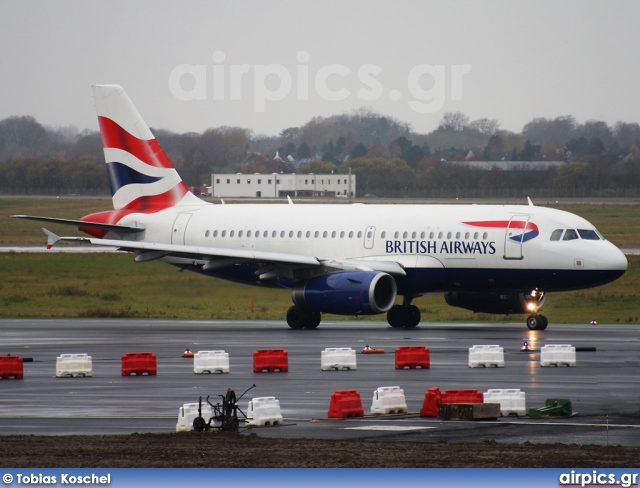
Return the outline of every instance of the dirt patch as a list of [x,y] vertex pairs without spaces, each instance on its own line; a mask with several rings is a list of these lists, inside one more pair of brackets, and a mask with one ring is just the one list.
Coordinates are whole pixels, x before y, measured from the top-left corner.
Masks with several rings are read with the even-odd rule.
[[173,468],[196,467],[351,467],[430,467],[434,468],[457,467],[532,467],[637,468],[640,457],[640,447],[549,444],[503,444],[492,441],[476,443],[424,443],[384,442],[357,440],[330,440],[263,438],[256,434],[232,434],[217,432],[202,433],[146,434],[95,436],[2,436],[0,444],[0,467],[49,468],[89,468],[154,467]]

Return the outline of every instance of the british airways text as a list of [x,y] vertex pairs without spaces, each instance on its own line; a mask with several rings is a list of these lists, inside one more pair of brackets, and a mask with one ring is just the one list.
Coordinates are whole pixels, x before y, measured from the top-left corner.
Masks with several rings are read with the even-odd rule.
[[441,241],[443,242],[433,241],[401,240],[386,240],[386,253],[391,254],[474,254],[492,255],[496,253],[495,241],[483,242],[485,241]]

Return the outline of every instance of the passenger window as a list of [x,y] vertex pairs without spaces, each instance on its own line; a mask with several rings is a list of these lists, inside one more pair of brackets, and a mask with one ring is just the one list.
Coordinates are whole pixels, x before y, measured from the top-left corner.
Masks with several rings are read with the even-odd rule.
[[417,234],[415,233],[417,232],[413,232],[411,236],[413,240],[414,239],[415,239]]
[[281,231],[280,236],[282,238],[286,237],[285,236],[285,231],[283,231],[285,230]]
[[259,238],[260,236],[260,231],[256,231],[255,234],[255,238]]
[[451,231],[450,233],[449,231],[447,234],[447,239],[451,239],[452,235]]
[[[350,231],[348,236],[349,238],[353,238],[353,231]],[[386,234],[384,231],[382,234],[382,236],[383,238]]]
[[221,237],[225,237],[226,235],[226,230],[223,230],[221,234]]
[[[265,230],[263,234],[263,237],[266,238],[268,237],[268,231]],[[273,231],[273,235],[275,238],[275,231]]]
[[474,234],[473,239],[476,240],[478,239],[479,235],[477,232],[475,233]]
[[433,239],[434,237],[434,232],[430,232],[429,237],[429,239]]
[[241,238],[243,234],[243,231],[239,231],[238,233],[238,237]]
[[277,231],[273,230],[275,231],[272,231],[272,238],[276,238],[277,236]]
[[442,239],[443,235],[443,233],[441,232],[439,232],[438,237],[438,239]]
[[483,234],[483,240],[487,240],[488,236],[488,233],[486,232],[484,233]]
[[320,237],[319,236],[319,231],[315,231],[314,236],[316,238]]
[[208,230],[206,230],[205,235],[205,237],[209,237],[210,231]]
[[551,241],[559,241],[562,235],[563,231],[563,229],[557,229],[553,231],[550,238]]
[[458,232],[456,234],[456,239],[460,239],[461,234],[462,233]]
[[213,232],[213,237],[216,238],[218,234],[218,232],[219,231],[215,230]]
[[345,233],[346,232],[342,231],[340,233],[340,238],[344,238]]
[[306,232],[306,237],[309,238],[310,238],[311,234],[311,232],[309,231]]
[[426,234],[424,233],[426,232],[421,232],[420,237],[422,239],[424,239]]
[[234,237],[234,235],[235,231],[231,230],[229,235],[231,236],[229,237]]
[[[396,231],[394,235],[394,237],[396,240],[399,236],[399,232]],[[360,237],[359,235],[358,237]]]
[[328,234],[328,233],[329,232],[325,231],[323,233],[323,238],[326,238]]
[[336,236],[336,231],[332,231],[331,236],[333,238],[337,237]]
[[297,233],[297,237],[300,238],[302,237],[302,231],[298,231]]
[[563,240],[567,241],[568,240],[574,240],[579,238],[577,232],[573,229],[567,229],[564,235]]
[[357,238],[361,238],[362,236],[362,231],[359,231],[357,235]]
[[293,231],[289,231],[289,238],[292,238],[294,234],[294,233]]
[[250,238],[251,236],[251,231],[247,231],[247,238]]
[[370,230],[367,234],[367,239],[371,239],[372,235],[372,233]]
[[470,233],[468,232],[466,233],[465,234],[465,239],[468,240],[470,236]]
[[595,230],[588,230],[578,229],[578,232],[581,238],[587,240],[600,240],[600,238]]

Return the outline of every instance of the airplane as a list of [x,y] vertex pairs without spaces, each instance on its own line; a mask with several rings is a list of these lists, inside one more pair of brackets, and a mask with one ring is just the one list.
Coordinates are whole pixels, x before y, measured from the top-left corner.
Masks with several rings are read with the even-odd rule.
[[410,302],[424,294],[443,293],[447,304],[477,312],[495,314],[529,314],[525,324],[532,330],[545,330],[549,321],[540,311],[549,293],[590,288],[608,283],[622,276],[628,267],[624,253],[604,238],[590,222],[572,213],[533,205],[529,198],[527,205],[436,205],[294,204],[288,197],[288,204],[215,204],[201,200],[190,192],[122,87],[115,85],[94,85],[93,90],[114,209],[88,215],[78,220],[22,215],[12,217],[76,226],[91,237],[60,237],[44,228],[49,248],[59,241],[73,241],[111,247],[136,254],[135,262],[159,260],[188,271],[244,284],[291,290],[293,304],[286,314],[287,324],[294,329],[314,329],[320,324],[322,313],[357,316],[386,313],[391,328],[415,328],[421,321],[421,311]]

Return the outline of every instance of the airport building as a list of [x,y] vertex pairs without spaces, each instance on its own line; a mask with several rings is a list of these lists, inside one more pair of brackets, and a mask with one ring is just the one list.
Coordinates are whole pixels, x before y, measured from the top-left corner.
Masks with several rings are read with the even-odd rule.
[[214,197],[284,197],[288,196],[293,197],[352,197],[356,197],[356,176],[341,174],[243,174],[212,174],[211,181],[210,195]]

